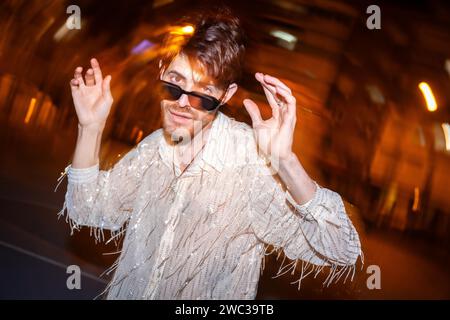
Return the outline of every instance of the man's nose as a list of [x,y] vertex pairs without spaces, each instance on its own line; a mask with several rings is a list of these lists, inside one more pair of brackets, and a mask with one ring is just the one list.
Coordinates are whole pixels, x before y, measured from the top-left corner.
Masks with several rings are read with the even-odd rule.
[[186,94],[182,94],[178,100],[179,105],[182,107],[188,107],[190,106],[188,96]]

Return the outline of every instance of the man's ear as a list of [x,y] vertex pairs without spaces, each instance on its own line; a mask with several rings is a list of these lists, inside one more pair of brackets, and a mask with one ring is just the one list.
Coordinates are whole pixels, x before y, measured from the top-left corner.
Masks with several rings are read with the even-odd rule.
[[236,92],[238,88],[238,85],[235,83],[233,83],[228,87],[227,92],[223,100],[223,104],[227,103],[232,97]]

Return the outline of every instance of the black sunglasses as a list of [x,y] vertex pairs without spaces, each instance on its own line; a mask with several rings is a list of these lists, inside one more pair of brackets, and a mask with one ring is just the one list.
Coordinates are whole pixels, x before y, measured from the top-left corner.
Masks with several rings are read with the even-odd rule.
[[[160,79],[161,86],[163,87],[163,92],[165,95],[163,98],[170,100],[178,100],[182,94],[186,94],[189,100],[191,106],[197,109],[203,109],[209,111],[211,111],[217,108],[221,105],[221,101],[214,97],[197,92],[189,92],[184,90],[180,87],[170,82],[165,81]],[[226,91],[221,98],[222,100],[225,95]]]

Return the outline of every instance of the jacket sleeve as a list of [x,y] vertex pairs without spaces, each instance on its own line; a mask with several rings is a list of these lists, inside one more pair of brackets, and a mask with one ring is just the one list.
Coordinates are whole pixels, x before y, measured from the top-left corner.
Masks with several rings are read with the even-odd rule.
[[145,172],[147,170],[149,161],[146,160],[149,156],[147,148],[149,136],[131,150],[122,158],[109,170],[99,170],[99,163],[89,168],[72,168],[70,164],[65,171],[68,178],[68,182],[64,205],[59,215],[64,215],[64,211],[67,209],[67,219],[71,226],[72,230],[77,229],[81,226],[89,226],[95,229],[94,235],[97,240],[102,240],[104,229],[110,230],[114,232],[118,232],[131,215],[138,190]]
[[282,185],[271,175],[266,173],[257,175],[252,188],[252,195],[251,225],[256,237],[265,243],[283,251],[288,258],[292,260],[289,266],[281,266],[278,274],[290,271],[294,272],[298,261],[302,262],[302,273],[299,280],[299,287],[302,278],[315,271],[316,275],[326,266],[331,267],[329,275],[324,282],[328,285],[346,273],[345,279],[352,270],[354,275],[356,260],[362,253],[358,234],[347,214],[341,197],[338,193],[320,186],[315,181],[316,191],[312,199],[301,205],[297,204],[288,192],[283,191]]

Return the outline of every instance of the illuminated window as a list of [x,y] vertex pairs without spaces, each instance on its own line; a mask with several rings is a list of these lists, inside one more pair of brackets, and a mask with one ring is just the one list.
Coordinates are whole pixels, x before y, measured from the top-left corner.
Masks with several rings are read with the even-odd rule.
[[290,50],[294,50],[296,44],[298,39],[293,35],[287,32],[279,30],[274,30],[269,33],[274,37],[277,38],[277,44],[278,44],[283,47]]

